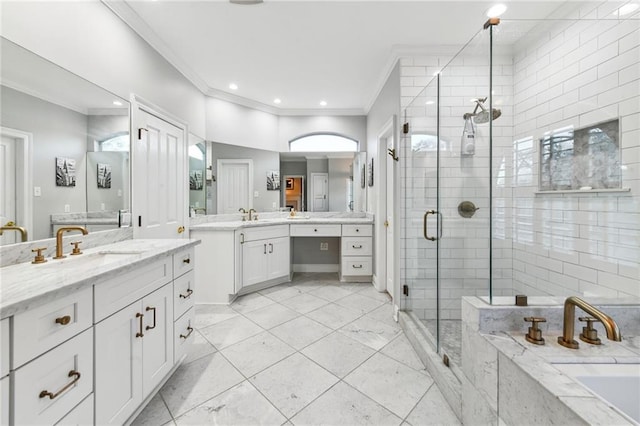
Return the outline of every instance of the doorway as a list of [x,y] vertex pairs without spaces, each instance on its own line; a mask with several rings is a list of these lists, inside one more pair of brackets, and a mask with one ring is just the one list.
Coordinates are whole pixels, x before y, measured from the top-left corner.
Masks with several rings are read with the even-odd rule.
[[247,210],[253,208],[253,160],[249,159],[221,159],[217,161],[218,176],[217,193],[217,214],[226,214],[237,213],[241,207]]
[[329,206],[328,189],[328,173],[311,173],[311,182],[310,191],[311,195],[310,200],[311,200],[310,211],[319,212],[324,212],[329,211],[328,204]]
[[284,201],[283,205],[290,210],[294,209],[297,211],[306,211],[305,194],[305,177],[300,175],[286,175],[284,178]]

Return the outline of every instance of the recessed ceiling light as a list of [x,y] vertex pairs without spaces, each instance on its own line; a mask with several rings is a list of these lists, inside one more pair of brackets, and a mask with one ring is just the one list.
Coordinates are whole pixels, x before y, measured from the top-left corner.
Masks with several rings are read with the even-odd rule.
[[426,100],[426,105],[433,105],[435,102],[431,100],[427,101]]
[[619,16],[623,16],[631,13],[638,9],[640,5],[636,3],[629,3],[624,5],[615,11],[614,10],[613,15]]
[[323,100],[319,102],[320,106],[327,106],[327,102]]
[[229,84],[229,89],[233,90],[237,90],[238,89],[238,85],[234,83],[230,83],[232,84]]
[[503,4],[497,4],[493,6],[487,11],[486,16],[490,18],[502,16],[501,15],[507,10],[507,6]]
[[115,100],[114,102],[113,100],[113,105],[120,106],[122,106],[123,105],[121,101]]
[[281,99],[279,98],[275,98],[273,102],[276,104],[280,104],[281,103]]

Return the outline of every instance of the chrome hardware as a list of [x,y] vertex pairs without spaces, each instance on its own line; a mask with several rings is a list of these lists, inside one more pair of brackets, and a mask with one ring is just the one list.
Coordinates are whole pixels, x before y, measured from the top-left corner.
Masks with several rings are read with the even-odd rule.
[[61,259],[67,257],[63,255],[62,236],[64,232],[68,232],[76,230],[82,232],[83,235],[87,235],[88,233],[87,229],[81,226],[71,226],[67,227],[63,227],[59,228],[56,234],[56,254],[53,259]]
[[78,255],[82,254],[82,252],[79,248],[78,246],[82,243],[81,241],[77,241],[75,242],[71,242],[71,244],[73,247],[72,252],[69,254],[74,255]]
[[140,319],[139,320],[139,331],[137,332],[135,337],[144,337],[143,331],[143,319],[144,315],[140,313],[136,313],[136,318]]
[[179,338],[187,339],[192,333],[194,329],[192,327],[188,326],[187,329],[188,333],[186,335],[180,334]]
[[526,340],[531,343],[538,345],[544,345],[545,341],[542,335],[542,331],[538,327],[538,323],[546,322],[546,319],[542,317],[525,317],[524,321],[532,323],[531,327],[528,328],[528,332],[525,336]]
[[586,322],[587,324],[583,329],[582,333],[579,335],[579,339],[587,343],[597,345],[601,345],[601,340],[598,336],[598,331],[593,328],[593,322],[601,322],[597,318],[589,317],[579,317],[578,320],[582,322]]
[[185,227],[183,226],[179,226],[177,230],[178,233],[180,234],[184,232],[185,231]]
[[81,376],[79,372],[74,370],[70,370],[67,377],[74,377],[74,379],[58,391],[54,393],[52,393],[46,390],[41,391],[38,398],[42,398],[49,397],[50,399],[54,399],[78,382]]
[[64,315],[66,316],[59,317],[55,319],[55,323],[57,324],[64,325],[62,326],[67,325],[71,322],[71,317],[68,315]]
[[[252,213],[256,213],[256,210],[252,208],[250,209],[249,210],[248,215],[249,215],[248,219],[249,221],[254,220],[252,217]],[[257,219],[257,215],[255,219],[256,221]]]
[[397,150],[388,148],[387,150],[388,155],[390,155],[394,161],[399,161],[399,157],[396,155],[396,151]]
[[42,250],[43,251],[47,249],[45,246],[44,248],[40,248],[32,249],[31,251],[35,253],[36,253],[34,260],[30,263],[34,264],[38,264],[48,262],[42,254]]
[[427,211],[426,211],[423,217],[423,232],[424,238],[430,241],[435,241],[437,237],[429,237],[428,235],[427,216],[431,214],[435,215],[437,211],[433,210],[429,210]]
[[610,317],[601,311],[585,301],[575,296],[571,296],[566,299],[564,305],[564,312],[563,335],[558,337],[558,343],[563,346],[572,349],[576,349],[580,346],[577,341],[573,340],[574,332],[575,307],[578,306],[584,311],[591,315],[601,322],[605,328],[608,339],[614,341],[621,341],[622,339],[619,329],[615,321]]
[[146,307],[146,310],[147,312],[151,310],[153,311],[153,326],[146,326],[145,329],[146,330],[156,329],[156,308],[154,307]]
[[194,291],[191,289],[187,289],[187,290],[186,294],[179,294],[179,297],[182,298],[186,299],[190,297],[193,293]]
[[246,221],[246,216],[245,216],[247,212],[246,211],[244,208],[239,208],[239,210],[238,211],[242,213],[242,221]]

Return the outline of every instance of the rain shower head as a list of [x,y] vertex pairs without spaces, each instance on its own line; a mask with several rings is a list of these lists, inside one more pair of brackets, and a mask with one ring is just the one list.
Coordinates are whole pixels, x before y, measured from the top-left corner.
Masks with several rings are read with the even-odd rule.
[[[476,104],[474,111],[471,113],[465,113],[463,117],[466,121],[469,118],[473,118],[475,123],[480,124],[489,122],[490,120],[494,120],[500,117],[501,113],[500,109],[493,108],[491,114],[489,112],[484,106],[483,103],[487,100],[486,96],[485,98],[478,98],[473,100]],[[478,108],[480,110],[478,113]]]

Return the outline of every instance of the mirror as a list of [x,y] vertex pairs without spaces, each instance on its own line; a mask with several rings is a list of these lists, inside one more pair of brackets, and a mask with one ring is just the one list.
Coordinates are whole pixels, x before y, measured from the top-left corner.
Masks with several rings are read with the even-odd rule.
[[[198,170],[204,170],[204,191],[193,188],[190,192],[190,204],[192,215],[234,213],[239,209],[235,206],[225,210],[219,203],[220,172],[225,173],[225,160],[242,160],[251,164],[252,179],[249,183],[252,207],[260,212],[294,208],[298,211],[310,211],[313,198],[310,194],[313,178],[320,179],[325,176],[327,183],[326,204],[316,203],[328,211],[343,211],[366,212],[366,186],[361,186],[362,166],[366,165],[366,153],[338,152],[331,153],[323,152],[304,153],[300,152],[277,152],[208,141],[201,146],[197,138],[190,139],[190,183]],[[274,189],[271,181],[274,171],[279,185],[279,189]],[[196,203],[206,206],[206,210],[195,208]],[[239,205],[245,208],[248,202],[241,202]],[[205,158],[204,163],[197,158]]]
[[[57,226],[67,223],[86,224],[91,231],[118,227],[118,210],[130,208],[129,123],[129,106],[128,102],[4,38],[0,38],[1,67],[0,72],[0,124],[2,128],[2,146],[5,157],[0,165],[3,197],[0,207],[0,219],[2,226],[10,221],[27,228],[29,241],[52,237]],[[2,245],[20,242],[19,234],[5,231],[0,240]]]
[[207,213],[206,193],[206,187],[211,184],[211,169],[207,167],[207,151],[205,141],[191,133],[189,136],[189,147],[188,151],[189,161],[189,203],[190,217],[197,215],[202,215]]

